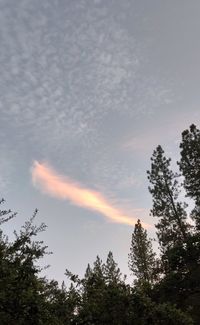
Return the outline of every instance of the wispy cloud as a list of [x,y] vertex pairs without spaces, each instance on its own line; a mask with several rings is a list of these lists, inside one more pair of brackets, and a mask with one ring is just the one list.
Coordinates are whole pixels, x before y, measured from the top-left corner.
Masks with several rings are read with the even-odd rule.
[[[60,199],[69,200],[72,204],[91,210],[95,211],[102,214],[109,220],[113,222],[125,224],[133,226],[138,218],[125,214],[121,209],[117,208],[113,202],[105,197],[104,195],[98,192],[84,187],[78,183],[73,181],[66,177],[62,176],[57,173],[51,168],[46,164],[35,161],[31,170],[32,174],[32,180],[33,184],[37,187],[43,192],[52,196]],[[145,228],[149,225],[144,224]]]

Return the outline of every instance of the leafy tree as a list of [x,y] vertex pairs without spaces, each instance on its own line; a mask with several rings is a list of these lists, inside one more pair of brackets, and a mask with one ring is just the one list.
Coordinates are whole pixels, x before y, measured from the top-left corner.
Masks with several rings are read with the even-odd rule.
[[[9,242],[7,237],[3,235],[2,230],[0,233],[0,324],[4,325],[22,325],[29,324],[54,325],[73,324],[75,317],[75,310],[78,303],[79,296],[72,284],[68,291],[64,285],[60,288],[56,281],[49,281],[44,278],[38,277],[41,269],[38,265],[39,259],[45,256],[47,247],[43,245],[42,241],[33,240],[37,235],[45,230],[46,226],[42,223],[39,227],[33,224],[37,213],[37,209],[32,217],[22,227],[19,233],[14,232],[15,238],[13,242]],[[10,211],[5,212],[0,214],[6,216],[6,221],[10,220]]]
[[[0,225],[1,225],[6,222],[13,218],[17,215],[17,213],[13,213],[10,209],[8,210],[0,210]],[[0,205],[4,203],[6,201],[3,199],[0,200]]]
[[1,324],[39,324],[40,319],[46,319],[45,310],[43,307],[43,301],[40,292],[42,289],[42,282],[38,279],[37,275],[39,271],[39,267],[34,263],[40,258],[44,256],[46,247],[41,245],[44,243],[37,241],[32,241],[32,238],[45,229],[45,225],[43,224],[38,227],[33,225],[33,221],[36,215],[37,211],[36,211],[30,221],[27,221],[18,234],[15,231],[15,240],[10,244],[5,238],[1,237],[0,279],[0,316]]

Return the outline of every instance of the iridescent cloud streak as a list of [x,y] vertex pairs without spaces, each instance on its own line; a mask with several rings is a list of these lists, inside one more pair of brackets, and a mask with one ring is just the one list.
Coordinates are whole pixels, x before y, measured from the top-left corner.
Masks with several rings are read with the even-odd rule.
[[[57,198],[67,200],[73,204],[87,209],[95,211],[102,214],[109,220],[113,222],[125,224],[133,226],[136,222],[137,218],[124,214],[122,210],[117,208],[112,202],[99,192],[86,188],[64,176],[62,176],[57,173],[51,168],[46,164],[35,161],[31,170],[33,184],[43,192]],[[144,227],[148,227],[148,225],[143,223]]]

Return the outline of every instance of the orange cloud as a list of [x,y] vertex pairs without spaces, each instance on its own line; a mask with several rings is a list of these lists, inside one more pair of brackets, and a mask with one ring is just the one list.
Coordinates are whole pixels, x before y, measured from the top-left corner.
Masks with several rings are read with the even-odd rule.
[[[33,184],[37,187],[43,192],[60,199],[64,199],[69,200],[72,204],[91,210],[98,212],[107,217],[111,221],[124,224],[131,225],[133,226],[136,222],[137,218],[129,216],[122,212],[121,210],[114,206],[114,204],[107,199],[100,193],[96,191],[82,187],[81,185],[63,176],[59,175],[51,168],[45,164],[40,163],[35,160],[32,170],[32,178]],[[148,225],[142,224],[146,227]]]

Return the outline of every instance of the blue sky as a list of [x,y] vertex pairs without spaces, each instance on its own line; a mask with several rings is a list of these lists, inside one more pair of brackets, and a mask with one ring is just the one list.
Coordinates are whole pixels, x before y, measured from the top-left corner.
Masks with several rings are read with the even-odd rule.
[[[49,192],[42,179],[37,179],[37,185],[33,181],[32,174],[35,160],[42,166],[48,166],[60,179],[102,196],[111,207],[133,219],[140,217],[145,223],[153,225],[154,221],[149,215],[151,200],[147,187],[146,172],[150,165],[150,157],[154,148],[160,144],[166,149],[166,153],[176,161],[178,157],[178,146],[181,131],[194,122],[199,127],[200,113],[200,66],[199,62],[200,52],[199,32],[200,28],[200,2],[195,0],[152,1],[136,0],[54,0],[35,1],[27,0],[0,0],[0,143],[1,154],[0,161],[0,190],[9,207],[19,212],[18,218],[4,228],[9,234],[14,227],[19,227],[27,217],[31,215],[35,208],[39,209],[38,222],[44,221],[49,227],[43,237],[50,250],[55,253],[46,259],[53,266],[47,271],[48,275],[61,281],[66,267],[75,273],[83,274],[88,262],[93,262],[98,253],[104,259],[109,250],[113,251],[115,258],[123,272],[128,273],[127,259],[133,227],[124,223],[112,222],[104,212],[95,210],[67,196],[61,198],[58,194]],[[153,227],[148,230],[152,236],[154,232]]]

